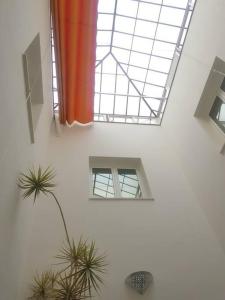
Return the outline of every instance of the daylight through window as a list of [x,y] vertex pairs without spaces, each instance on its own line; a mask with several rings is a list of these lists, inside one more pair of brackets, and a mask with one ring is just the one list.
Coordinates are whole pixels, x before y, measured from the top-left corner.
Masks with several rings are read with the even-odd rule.
[[[185,38],[189,25],[195,2],[194,0],[99,0],[98,10],[96,64],[95,84],[94,117],[95,121],[128,123],[145,124],[160,124],[168,97],[178,61],[181,53]],[[58,110],[58,102],[57,85],[55,63],[53,62],[53,79],[54,101],[54,109]],[[53,60],[54,62],[54,42],[52,37],[52,46]]]

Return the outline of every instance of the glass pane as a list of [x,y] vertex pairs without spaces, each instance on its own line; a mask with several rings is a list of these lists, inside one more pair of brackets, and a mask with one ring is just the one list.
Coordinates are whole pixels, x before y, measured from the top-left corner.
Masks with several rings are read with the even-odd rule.
[[107,168],[93,168],[92,170],[93,190],[93,195],[105,198],[110,198],[114,197],[114,191],[112,175],[111,169]]
[[220,88],[225,92],[225,78],[224,78]]
[[128,102],[127,115],[129,115],[133,116],[138,115],[140,99],[139,97],[128,97]]
[[164,23],[179,26],[183,25],[182,24],[183,19],[185,10],[176,9],[168,7],[162,7],[161,13],[160,16],[160,23]]
[[146,22],[148,21],[143,21],[139,20],[136,24],[135,31],[135,35],[143,37],[154,38],[156,29],[157,28],[157,24],[156,23]]
[[132,34],[134,30],[135,24],[135,19],[128,18],[126,17],[116,16],[115,21],[115,30],[118,31],[129,33],[131,33]]
[[112,30],[113,20],[113,15],[105,14],[98,14],[97,26],[98,30],[102,30],[100,29],[107,30]]
[[149,39],[140,37],[134,37],[132,46],[132,50],[148,53],[150,54],[152,49],[153,41]]
[[115,96],[111,95],[102,94],[101,97],[101,104],[100,113],[107,114],[112,114],[113,112],[114,101],[114,97]]
[[[127,16],[135,17],[137,13],[138,3],[137,1],[123,0],[117,2],[117,14],[119,14]],[[109,0],[106,1],[110,2]]]
[[97,45],[110,45],[111,37],[111,32],[109,31],[100,31],[100,29],[97,33]]
[[98,5],[98,12],[102,12],[113,13],[114,11],[115,4],[115,0],[109,0],[111,1],[105,0],[99,0]]
[[155,84],[158,85],[165,86],[167,78],[167,76],[168,75],[164,74],[158,72],[152,71],[148,71],[147,80],[145,80],[149,83]]
[[160,6],[158,5],[153,5],[148,3],[140,2],[138,14],[138,18],[143,19],[149,20],[152,21],[158,21],[160,10]]
[[130,62],[128,62],[132,65],[139,66],[145,68],[148,66],[150,58],[150,56],[148,55],[143,54],[132,51],[131,50]]
[[141,198],[142,196],[142,194],[138,179],[135,169],[118,169],[119,180],[121,192],[121,196],[127,198]]
[[174,44],[164,43],[166,42],[155,41],[153,49],[153,55],[156,55],[169,58],[173,58],[174,52],[176,46]]
[[163,41],[171,42],[172,43],[176,43],[177,41],[180,29],[180,28],[170,26],[166,25],[159,24],[158,27],[156,37],[156,39]]
[[150,69],[157,71],[168,73],[170,69],[171,63],[171,61],[166,59],[156,57],[152,57],[150,65]]
[[172,6],[175,7],[186,8],[188,1],[189,0],[163,0],[163,4],[166,5]]
[[225,134],[225,102],[224,102],[218,97],[216,97],[216,98],[213,105],[211,110],[210,113],[211,118],[215,121],[215,122],[222,130]]
[[127,97],[125,96],[116,96],[115,103],[115,114],[123,115],[126,114],[127,101]]

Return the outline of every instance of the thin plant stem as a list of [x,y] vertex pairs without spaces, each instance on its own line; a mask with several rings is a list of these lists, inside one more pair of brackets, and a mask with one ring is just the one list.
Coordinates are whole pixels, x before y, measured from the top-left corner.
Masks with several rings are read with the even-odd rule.
[[50,193],[56,202],[60,212],[62,219],[66,235],[66,238],[70,247],[71,247],[70,241],[67,228],[65,219],[63,213],[61,206],[57,198],[53,192],[49,191],[49,195]]

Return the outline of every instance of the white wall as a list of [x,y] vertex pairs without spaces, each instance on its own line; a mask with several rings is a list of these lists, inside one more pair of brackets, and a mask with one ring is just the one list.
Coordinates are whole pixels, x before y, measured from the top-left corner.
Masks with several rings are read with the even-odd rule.
[[[27,166],[33,164],[35,160],[44,161],[49,130],[50,116],[51,112],[50,95],[51,88],[50,75],[49,20],[49,5],[47,0],[0,0],[0,39],[1,43],[0,52],[0,89],[1,93],[0,98],[1,107],[0,112],[0,186],[0,288],[1,294],[0,298],[6,300],[19,299],[18,293],[24,265],[24,260],[26,263],[27,242],[31,226],[32,214],[30,208],[33,204],[21,199],[17,185],[17,180],[19,172],[24,170]],[[40,32],[41,38],[41,45],[42,55],[46,57],[43,61],[43,73],[44,95],[45,103],[38,128],[36,134],[36,144],[32,145],[30,143],[26,106],[22,62],[22,55],[30,43],[38,32]]]
[[[87,238],[96,240],[97,245],[101,251],[106,251],[109,264],[105,285],[102,295],[96,299],[139,299],[139,296],[127,289],[124,284],[125,277],[130,273],[139,270],[147,270],[153,273],[154,283],[151,292],[151,299],[156,300],[168,299],[223,300],[224,296],[225,265],[224,254],[214,234],[196,200],[179,164],[176,155],[167,142],[161,128],[155,127],[112,124],[101,124],[95,123],[93,127],[65,129],[60,137],[54,137],[54,131],[49,146],[49,163],[56,168],[58,185],[56,192],[61,201],[71,235],[78,239],[80,235]],[[88,200],[88,159],[90,155],[141,157],[155,201],[115,201],[111,200],[99,201]],[[29,261],[27,272],[27,282],[36,269],[43,270],[56,260],[51,258],[57,254],[57,248],[61,245],[64,238],[63,228],[56,207],[52,200],[41,198],[34,208],[35,214]],[[148,299],[149,293],[141,298]]]
[[200,121],[194,117],[194,113],[197,106],[212,65],[216,55],[225,61],[225,42],[223,38],[224,34],[225,22],[224,14],[225,4],[224,0],[198,0],[182,55],[172,89],[162,126],[168,136],[168,141],[172,142],[179,158],[184,172],[188,179],[194,193],[201,206],[204,210],[208,218],[225,251],[225,228],[224,224],[225,216],[225,156],[219,153],[219,148],[202,125]]
[[[19,171],[26,168],[30,163],[52,164],[56,169],[58,186],[56,191],[61,201],[71,235],[78,239],[80,235],[95,240],[100,250],[107,252],[109,264],[105,287],[99,299],[139,299],[137,295],[129,291],[124,284],[125,277],[131,272],[141,269],[152,271],[154,278],[154,282],[151,292],[151,299],[156,300],[170,299],[177,300],[220,300],[224,300],[225,257],[217,238],[224,244],[224,157],[219,154],[205,132],[193,116],[199,98],[215,55],[224,58],[222,41],[224,24],[223,12],[225,7],[224,0],[199,0],[171,95],[162,128],[156,127],[108,124],[97,124],[89,128],[65,129],[60,137],[56,137],[53,128],[50,142],[48,138],[50,115],[50,62],[48,57],[43,64],[44,71],[45,107],[36,133],[37,141],[34,146],[30,145],[25,103],[21,55],[37,32],[41,31],[42,54],[49,43],[49,17],[48,0],[1,0],[0,5],[0,31],[1,51],[1,103],[4,110],[0,110],[1,171],[0,208],[0,282],[1,298],[5,300],[24,299],[31,279],[36,270],[43,270],[50,265],[65,236],[54,202],[42,197],[33,208],[31,200],[22,200],[16,187],[16,182]],[[89,155],[125,156],[138,157],[142,159],[155,201],[151,202],[126,201],[88,201],[88,159]],[[206,213],[208,219],[200,207],[198,201]],[[148,294],[141,299],[150,298]]]

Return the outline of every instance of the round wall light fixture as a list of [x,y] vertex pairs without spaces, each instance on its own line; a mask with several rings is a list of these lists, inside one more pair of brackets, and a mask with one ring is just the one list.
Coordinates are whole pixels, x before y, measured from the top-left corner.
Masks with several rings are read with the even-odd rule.
[[140,294],[144,294],[151,284],[153,280],[153,276],[150,272],[144,271],[139,271],[132,273],[128,276],[127,277],[125,281],[126,285],[133,289]]

